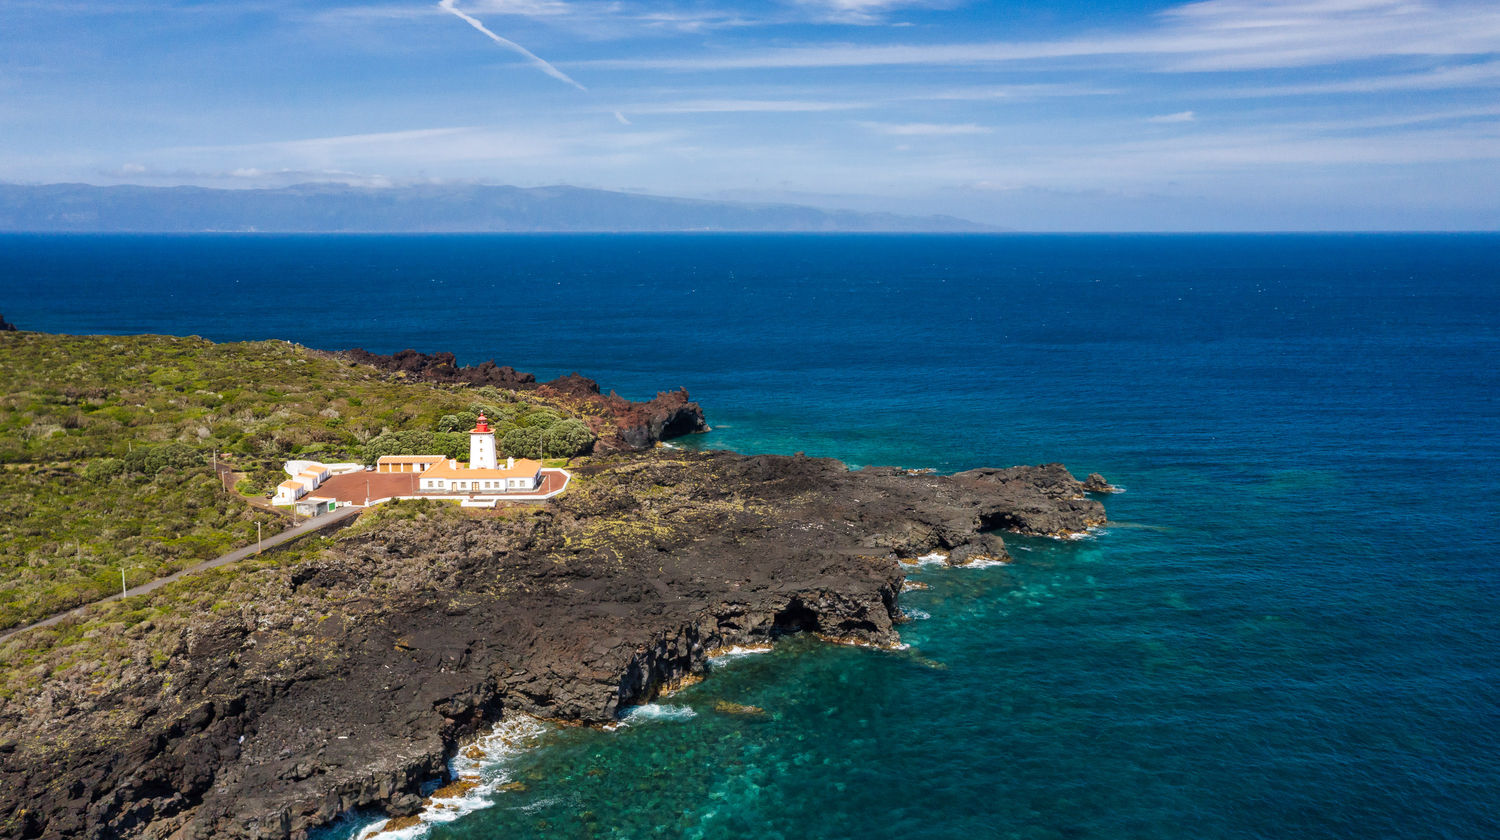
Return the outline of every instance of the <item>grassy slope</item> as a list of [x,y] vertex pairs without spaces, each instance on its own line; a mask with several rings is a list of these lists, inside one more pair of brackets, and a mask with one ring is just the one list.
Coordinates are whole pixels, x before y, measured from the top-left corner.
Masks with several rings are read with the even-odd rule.
[[258,492],[283,479],[279,465],[290,456],[360,462],[364,443],[383,432],[433,428],[442,415],[462,412],[476,401],[545,405],[566,415],[570,407],[544,401],[538,396],[397,381],[370,367],[356,365],[280,341],[217,344],[193,337],[137,336],[69,336],[0,331],[0,593],[0,628],[17,625],[118,591],[122,565],[132,586],[253,541],[258,521],[270,535],[287,524],[280,514],[253,509],[241,497],[223,491],[211,473],[210,452],[222,452],[250,476],[244,485]]

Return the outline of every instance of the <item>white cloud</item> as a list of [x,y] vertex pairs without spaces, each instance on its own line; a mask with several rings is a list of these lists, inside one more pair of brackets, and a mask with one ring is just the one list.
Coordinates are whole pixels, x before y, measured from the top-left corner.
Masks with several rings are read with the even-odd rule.
[[984,134],[991,133],[992,129],[972,123],[951,124],[933,123],[897,123],[863,122],[861,126],[878,133],[894,136],[955,136]]
[[821,112],[856,109],[869,107],[868,103],[797,100],[714,99],[705,99],[630,105],[623,109],[632,113],[641,114],[739,113],[776,113]]
[[949,2],[928,0],[797,0],[798,4],[813,10],[816,19],[828,22],[866,24],[881,22],[886,18],[887,13],[899,8],[922,7],[945,7],[953,5]]
[[1091,96],[1117,94],[1119,90],[1075,83],[1034,83],[991,86],[960,87],[937,90],[917,90],[902,98],[925,100],[979,101],[1003,100],[1016,101],[1029,101],[1053,97]]
[[474,0],[471,7],[477,14],[492,14],[530,16],[558,16],[578,13],[575,5],[561,0]]
[[1378,93],[1417,90],[1446,90],[1476,87],[1494,87],[1500,84],[1500,60],[1452,66],[1409,73],[1368,76],[1334,81],[1288,84],[1238,88],[1221,91],[1218,95],[1231,97],[1270,98],[1288,96],[1357,93]]
[[442,127],[425,129],[333,136],[223,147],[196,147],[201,148],[219,148],[243,150],[262,149],[274,149],[291,152],[314,153],[336,152],[361,148],[398,146],[420,141],[428,141],[470,133],[476,130],[471,127]]
[[185,147],[159,150],[158,156],[175,161],[196,162],[203,170],[215,165],[212,161],[236,161],[233,165],[218,164],[225,170],[298,171],[350,171],[361,170],[412,171],[430,166],[467,167],[501,163],[564,166],[569,162],[626,161],[681,139],[677,132],[615,131],[599,132],[596,113],[592,121],[517,128],[477,127],[450,127],[404,131],[309,138],[240,145]]
[[1492,3],[1461,2],[1436,5],[1418,0],[1286,0],[1275,3],[1245,0],[1208,0],[1174,8],[1159,16],[1154,27],[1135,32],[1066,39],[1035,41],[871,45],[827,43],[718,55],[616,59],[588,62],[600,66],[641,69],[702,70],[924,65],[949,66],[1090,57],[1133,57],[1146,61],[1146,68],[1183,72],[1241,70],[1326,65],[1390,56],[1476,56],[1500,53],[1500,8]]
[[1154,116],[1147,119],[1147,122],[1163,124],[1182,123],[1192,122],[1196,120],[1195,112],[1191,110],[1167,114]]

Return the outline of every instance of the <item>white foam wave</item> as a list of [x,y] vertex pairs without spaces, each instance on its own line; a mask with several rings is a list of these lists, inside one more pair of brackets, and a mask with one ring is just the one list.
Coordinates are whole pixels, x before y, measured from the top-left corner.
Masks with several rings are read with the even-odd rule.
[[940,565],[946,563],[948,556],[946,552],[933,552],[913,559],[902,559],[900,562],[907,565],[916,565],[920,566],[931,565]]
[[906,617],[911,620],[926,620],[931,618],[931,614],[923,610],[912,608],[904,608],[903,612]]
[[493,805],[496,797],[504,794],[503,787],[511,782],[508,761],[521,752],[535,747],[548,728],[536,719],[524,716],[514,716],[499,723],[488,733],[460,751],[449,763],[449,772],[457,782],[432,790],[418,816],[418,822],[410,826],[388,831],[382,830],[389,820],[380,818],[358,832],[357,840],[378,837],[382,840],[414,840],[427,836],[433,825],[449,823],[477,810]]
[[767,653],[771,652],[773,648],[768,645],[760,645],[742,646],[736,645],[730,647],[717,650],[708,659],[709,665],[721,665],[731,660],[748,656]]
[[697,716],[697,712],[688,706],[668,704],[648,703],[630,709],[625,716],[623,722],[627,723],[639,720],[652,720],[683,721],[691,719]]
[[980,557],[963,564],[962,568],[968,568],[973,569],[1007,565],[1006,561]]

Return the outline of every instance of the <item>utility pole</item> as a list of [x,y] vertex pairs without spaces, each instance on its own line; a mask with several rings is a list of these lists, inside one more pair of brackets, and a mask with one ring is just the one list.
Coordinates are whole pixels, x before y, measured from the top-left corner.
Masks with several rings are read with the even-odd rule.
[[262,523],[257,520],[257,554],[259,554],[263,551],[262,536]]
[[121,601],[125,600],[127,591],[126,586],[126,568],[122,562],[121,569],[121,582],[122,580]]

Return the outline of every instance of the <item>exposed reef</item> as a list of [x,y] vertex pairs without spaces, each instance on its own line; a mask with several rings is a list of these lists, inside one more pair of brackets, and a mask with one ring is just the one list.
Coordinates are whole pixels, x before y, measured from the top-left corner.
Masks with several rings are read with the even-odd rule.
[[122,682],[101,687],[85,668],[30,695],[0,699],[0,833],[8,837],[297,838],[350,808],[379,805],[396,817],[413,813],[421,781],[446,777],[445,762],[474,734],[508,711],[596,724],[702,673],[712,652],[801,632],[872,645],[896,644],[904,560],[941,551],[954,563],[1008,557],[998,529],[1043,535],[1073,534],[1104,522],[1104,510],[1061,465],[976,470],[945,477],[880,467],[851,471],[828,459],[660,451],[592,460],[577,468],[574,488],[548,506],[474,513],[430,503],[403,502],[377,510],[315,556],[244,572],[235,579],[243,595],[230,611],[203,611],[148,650],[150,627],[131,627],[136,665]]
[[593,409],[592,414],[604,414],[613,420],[614,433],[600,439],[596,445],[597,453],[645,450],[659,441],[709,430],[700,404],[692,402],[686,389],[659,393],[653,399],[643,402],[630,401],[614,393],[602,394],[598,382],[576,373],[539,383],[535,376],[489,360],[475,365],[458,365],[455,354],[446,352],[428,354],[409,349],[388,355],[375,354],[359,348],[337,354],[351,360],[414,379],[442,383],[461,383],[512,390],[533,390],[578,401]]

